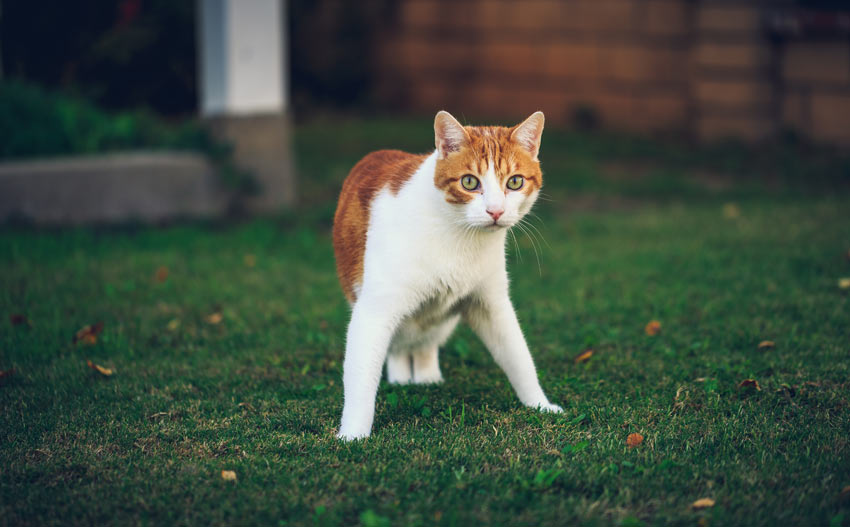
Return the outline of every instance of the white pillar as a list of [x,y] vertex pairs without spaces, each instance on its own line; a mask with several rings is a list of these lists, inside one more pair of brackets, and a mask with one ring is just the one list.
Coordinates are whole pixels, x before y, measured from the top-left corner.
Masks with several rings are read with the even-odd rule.
[[285,24],[286,0],[198,0],[198,36],[200,111],[214,133],[234,146],[234,159],[239,166],[249,171],[262,188],[260,194],[244,201],[249,209],[260,212],[273,212],[295,202],[295,183],[291,149],[291,127],[286,93],[287,77]]
[[268,113],[280,113],[286,111],[285,48],[284,6],[282,0],[199,0],[199,16],[201,88],[201,111],[203,116],[238,115],[250,115]]

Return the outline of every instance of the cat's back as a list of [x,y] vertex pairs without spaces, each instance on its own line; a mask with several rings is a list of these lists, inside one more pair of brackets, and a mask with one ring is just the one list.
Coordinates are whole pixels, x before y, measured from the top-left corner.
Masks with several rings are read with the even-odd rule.
[[429,155],[413,154],[396,150],[380,150],[368,154],[353,167],[343,184],[334,218],[333,241],[339,279],[346,297],[352,304],[356,297],[356,290],[362,281],[364,256],[372,202],[382,189],[387,188],[393,194],[397,194],[399,190],[425,161]]

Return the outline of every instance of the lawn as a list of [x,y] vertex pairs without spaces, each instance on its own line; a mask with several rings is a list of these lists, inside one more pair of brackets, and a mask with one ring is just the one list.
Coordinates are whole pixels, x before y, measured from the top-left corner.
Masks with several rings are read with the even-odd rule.
[[[520,406],[505,378],[469,329],[461,329],[440,353],[445,383],[439,387],[380,385],[374,434],[366,441],[343,444],[334,438],[342,403],[341,369],[348,309],[335,278],[330,228],[335,196],[350,164],[373,147],[399,147],[422,151],[432,144],[429,121],[326,121],[299,127],[297,138],[303,207],[284,216],[257,220],[53,230],[19,225],[0,227],[0,370],[15,369],[0,380],[0,524],[395,525],[850,525],[850,424],[850,290],[838,282],[850,274],[850,162],[832,154],[800,145],[752,151],[733,145],[702,149],[628,137],[548,131],[544,134],[545,201],[538,203],[535,241],[520,233],[508,251],[515,305],[550,399],[566,408],[563,415],[544,415]],[[72,342],[78,329],[103,321],[98,338]],[[647,336],[645,325],[659,320],[661,333]],[[87,360],[114,371],[107,376],[87,366]],[[714,499],[713,507],[693,509],[700,498]],[[631,433],[644,437],[636,447],[626,444]],[[222,471],[234,471],[236,481],[222,479]],[[575,360],[589,348],[589,360]]]

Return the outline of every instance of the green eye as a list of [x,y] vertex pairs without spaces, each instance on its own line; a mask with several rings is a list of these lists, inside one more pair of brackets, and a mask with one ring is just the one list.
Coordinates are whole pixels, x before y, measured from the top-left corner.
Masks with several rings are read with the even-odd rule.
[[524,177],[520,175],[514,175],[508,179],[507,184],[507,188],[511,190],[518,190],[523,187],[524,181]]
[[480,185],[479,180],[475,176],[467,174],[467,175],[462,176],[461,180],[461,184],[465,190],[473,191],[476,190]]

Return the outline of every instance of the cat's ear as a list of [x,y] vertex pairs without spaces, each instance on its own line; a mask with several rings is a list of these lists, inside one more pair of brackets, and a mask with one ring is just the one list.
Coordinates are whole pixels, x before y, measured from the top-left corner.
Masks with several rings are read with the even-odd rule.
[[441,111],[436,114],[434,125],[435,133],[435,142],[438,153],[439,159],[445,159],[450,153],[459,151],[464,144],[469,140],[469,136],[464,128],[452,115],[445,111]]
[[520,145],[530,153],[534,161],[538,161],[538,156],[544,124],[544,115],[541,111],[537,111],[520,124],[515,126],[511,134],[511,139]]

